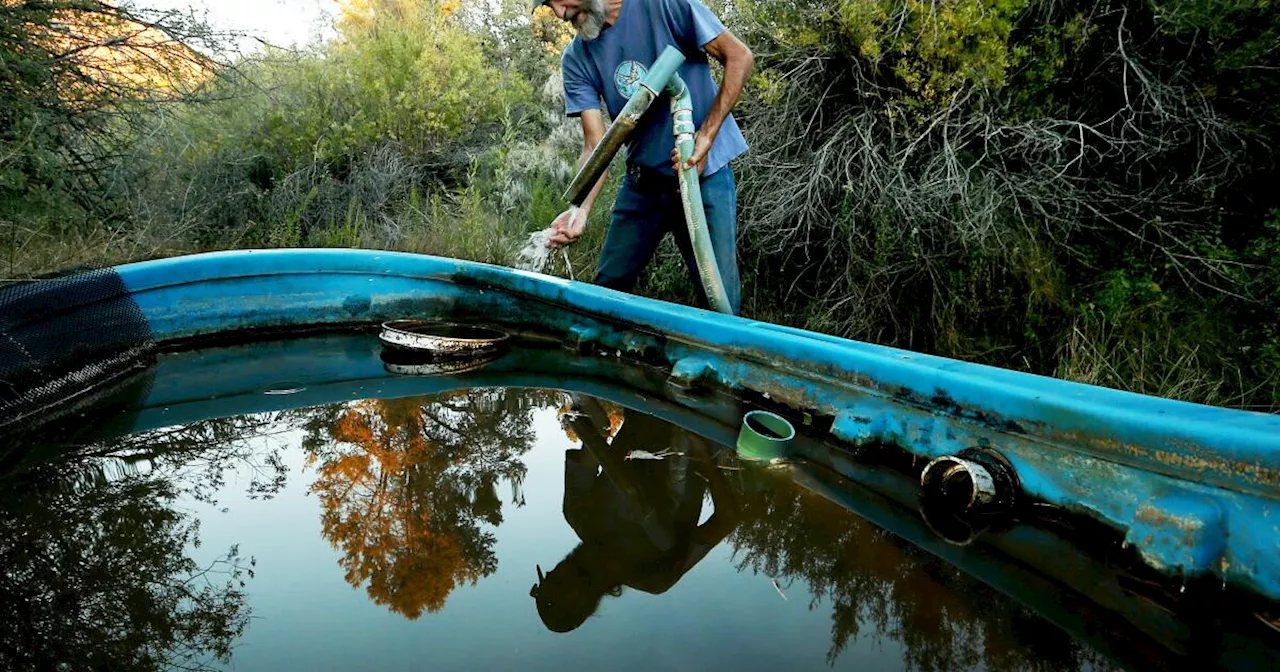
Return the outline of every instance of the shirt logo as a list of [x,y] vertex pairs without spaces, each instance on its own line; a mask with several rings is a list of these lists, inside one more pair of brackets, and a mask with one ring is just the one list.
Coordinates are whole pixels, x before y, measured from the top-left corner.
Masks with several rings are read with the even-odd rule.
[[620,95],[628,100],[638,90],[640,83],[647,74],[647,69],[639,62],[632,60],[621,62],[615,71],[615,84]]

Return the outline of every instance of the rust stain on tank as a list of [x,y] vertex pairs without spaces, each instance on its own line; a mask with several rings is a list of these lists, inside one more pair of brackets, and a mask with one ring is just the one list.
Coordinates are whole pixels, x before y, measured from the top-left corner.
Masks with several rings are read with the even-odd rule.
[[1110,454],[1120,457],[1136,458],[1147,463],[1143,468],[1166,467],[1163,471],[1192,472],[1198,476],[1215,475],[1244,480],[1253,484],[1270,488],[1280,487],[1280,471],[1263,465],[1215,456],[1206,457],[1194,453],[1204,451],[1202,447],[1186,442],[1176,450],[1153,448],[1119,441],[1113,438],[1073,431],[1069,432],[1049,432],[1045,439],[1069,446],[1079,446],[1099,453]]
[[[1179,544],[1184,547],[1193,548],[1197,546],[1198,542],[1197,534],[1204,528],[1204,521],[1197,518],[1181,517],[1151,506],[1144,506],[1139,508],[1135,516],[1136,520],[1149,524],[1154,528],[1175,529],[1180,537]],[[1150,534],[1145,541],[1147,546],[1151,545],[1153,540]]]

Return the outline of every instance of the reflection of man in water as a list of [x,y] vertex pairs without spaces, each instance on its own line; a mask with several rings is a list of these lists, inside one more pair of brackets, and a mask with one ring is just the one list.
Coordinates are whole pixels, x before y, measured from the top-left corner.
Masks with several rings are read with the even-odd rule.
[[[669,589],[735,527],[734,501],[706,443],[694,434],[675,432],[669,424],[637,412],[628,412],[619,431],[609,441],[609,417],[594,399],[582,399],[578,405],[579,414],[567,417],[568,425],[582,441],[582,448],[566,451],[563,514],[582,542],[544,577],[539,569],[539,582],[531,591],[544,624],[552,631],[567,632],[576,628],[595,612],[604,594],[619,596],[624,586],[658,595]],[[659,460],[625,459],[633,449],[657,454],[666,449],[683,454]],[[698,524],[706,491],[710,491],[715,512],[703,525]]]

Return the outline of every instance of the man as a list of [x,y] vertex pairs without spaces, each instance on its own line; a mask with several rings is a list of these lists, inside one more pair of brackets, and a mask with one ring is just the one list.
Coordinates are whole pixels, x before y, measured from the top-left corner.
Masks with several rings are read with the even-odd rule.
[[[573,25],[578,33],[561,58],[567,115],[580,117],[585,141],[578,165],[582,165],[606,131],[598,101],[603,97],[611,115],[616,118],[650,66],[668,45],[681,49],[687,60],[678,72],[690,89],[696,133],[694,150],[687,165],[698,167],[708,228],[720,272],[734,312],[739,310],[740,292],[736,253],[736,188],[729,162],[746,151],[747,145],[731,113],[753,66],[753,54],[698,0],[534,0],[535,7],[546,3],[559,18]],[[627,173],[617,197],[594,283],[628,292],[632,290],[663,236],[671,231],[686,262],[701,305],[707,304],[685,222],[675,175],[678,164],[668,98],[664,95],[654,102],[627,139]],[[578,239],[604,180],[602,176],[579,209],[566,211],[555,219],[549,245],[557,248]],[[708,56],[724,65],[723,85],[718,89],[712,79]]]

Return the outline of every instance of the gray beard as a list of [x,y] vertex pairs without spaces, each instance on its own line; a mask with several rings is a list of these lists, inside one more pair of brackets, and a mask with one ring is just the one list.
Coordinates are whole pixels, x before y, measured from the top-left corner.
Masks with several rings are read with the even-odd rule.
[[578,29],[579,36],[585,41],[591,41],[598,38],[605,26],[605,16],[603,0],[588,0],[581,12],[585,14],[585,18],[582,24]]

